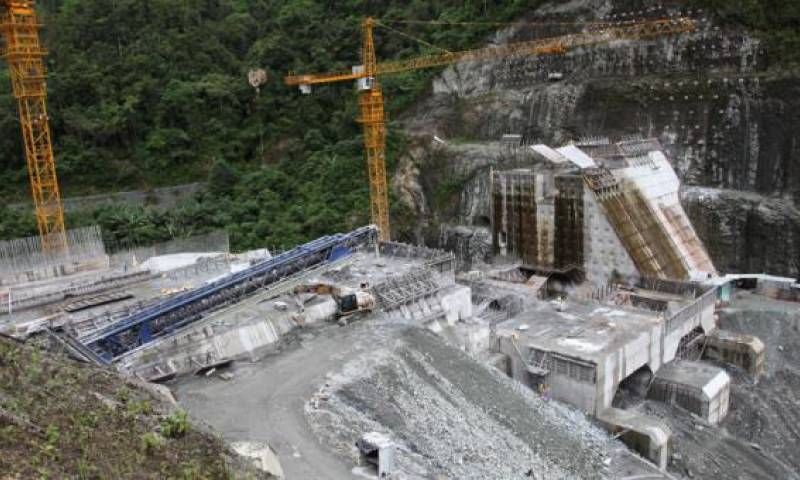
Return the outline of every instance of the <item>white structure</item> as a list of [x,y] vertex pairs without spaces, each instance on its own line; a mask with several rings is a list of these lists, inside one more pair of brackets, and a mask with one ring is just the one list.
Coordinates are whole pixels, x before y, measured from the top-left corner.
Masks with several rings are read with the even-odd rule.
[[555,270],[581,267],[591,282],[601,286],[613,278],[632,278],[643,277],[702,281],[718,275],[709,256],[680,203],[679,195],[680,181],[656,140],[629,140],[614,144],[599,142],[566,146],[554,149],[544,145],[533,145],[530,150],[539,162],[531,168],[492,173],[493,241],[495,254],[516,257],[526,264]]

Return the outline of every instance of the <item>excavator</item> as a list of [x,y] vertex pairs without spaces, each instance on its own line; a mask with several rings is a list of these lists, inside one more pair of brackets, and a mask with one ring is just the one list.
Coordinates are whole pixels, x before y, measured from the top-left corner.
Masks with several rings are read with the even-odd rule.
[[4,58],[8,64],[14,94],[18,104],[19,116],[31,189],[42,250],[46,254],[60,254],[68,251],[64,222],[64,216],[52,147],[51,135],[46,104],[46,69],[43,61],[47,53],[42,47],[39,37],[40,24],[37,18],[34,0],[1,0],[0,5],[2,12],[0,27],[5,44]]
[[376,301],[374,297],[368,290],[368,285],[363,285],[358,289],[351,289],[339,287],[326,283],[312,283],[310,284],[301,284],[295,287],[293,291],[295,295],[311,293],[318,295],[329,295],[333,298],[337,305],[337,316],[340,318],[363,312],[370,312],[376,307]]
[[[349,71],[315,74],[290,74],[283,79],[286,85],[299,87],[302,93],[309,94],[313,86],[344,81],[355,81],[359,92],[359,122],[363,124],[363,139],[367,163],[371,221],[379,227],[379,239],[387,242],[390,238],[389,207],[385,161],[386,151],[386,124],[383,95],[379,80],[381,76],[422,69],[445,66],[461,63],[529,56],[562,55],[578,47],[596,45],[624,39],[642,39],[690,32],[696,30],[696,23],[692,19],[681,17],[652,20],[593,24],[580,33],[456,52],[445,51],[441,53],[414,58],[377,63],[373,33],[376,26],[397,31],[371,16],[362,22],[363,42],[361,52],[361,65],[355,66]],[[437,25],[443,22],[428,22]]]

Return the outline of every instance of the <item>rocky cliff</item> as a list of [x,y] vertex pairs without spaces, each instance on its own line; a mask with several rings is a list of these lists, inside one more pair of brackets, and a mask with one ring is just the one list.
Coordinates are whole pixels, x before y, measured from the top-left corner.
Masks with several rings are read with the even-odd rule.
[[[721,271],[766,271],[777,274],[797,275],[800,262],[800,152],[797,133],[800,126],[800,86],[797,73],[772,64],[761,41],[740,28],[718,25],[712,12],[680,10],[677,6],[647,7],[636,1],[573,0],[542,7],[531,16],[558,19],[545,34],[552,35],[574,28],[558,22],[597,20],[626,20],[684,14],[698,20],[698,29],[690,34],[652,39],[617,41],[606,45],[572,50],[564,55],[460,65],[446,70],[434,82],[432,94],[401,121],[418,146],[402,157],[394,189],[419,220],[413,230],[419,240],[452,242],[452,236],[427,227],[441,222],[483,227],[489,218],[481,208],[487,168],[502,168],[508,154],[481,152],[478,144],[466,149],[464,142],[479,144],[498,140],[504,134],[522,134],[524,142],[557,144],[592,136],[617,138],[636,134],[661,140],[687,188],[683,196],[685,206]],[[543,34],[540,27],[516,26],[497,33],[490,43],[526,40]]]

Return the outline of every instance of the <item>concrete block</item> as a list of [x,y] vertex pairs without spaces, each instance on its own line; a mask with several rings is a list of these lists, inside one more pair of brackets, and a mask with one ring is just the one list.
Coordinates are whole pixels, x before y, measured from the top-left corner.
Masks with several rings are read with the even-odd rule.
[[258,469],[267,473],[279,479],[283,477],[283,471],[278,457],[268,444],[257,442],[233,442],[231,445],[232,449],[241,456],[251,459],[254,464]]
[[662,470],[666,470],[670,454],[670,444],[672,433],[666,424],[657,419],[634,411],[609,408],[598,413],[597,418],[611,433],[618,435],[621,441],[648,460],[655,464]]
[[361,454],[362,462],[368,466],[374,468],[377,474],[378,478],[384,478],[390,476],[394,470],[394,460],[395,448],[393,443],[388,436],[377,432],[370,432],[363,435],[356,443]]
[[491,366],[497,369],[506,375],[511,377],[510,359],[507,355],[500,353],[493,353],[489,358],[487,363]]
[[766,356],[764,343],[757,337],[750,335],[723,330],[717,330],[706,336],[706,344],[703,354],[704,358],[725,362],[738,366],[757,378],[765,371]]
[[471,318],[473,313],[472,309],[471,290],[469,287],[459,285],[441,294],[440,301],[449,325],[453,325],[458,322]]
[[721,422],[728,413],[730,392],[730,376],[723,370],[708,363],[684,361],[674,361],[662,367],[657,373],[648,393],[648,398],[675,405],[695,414],[715,425]]

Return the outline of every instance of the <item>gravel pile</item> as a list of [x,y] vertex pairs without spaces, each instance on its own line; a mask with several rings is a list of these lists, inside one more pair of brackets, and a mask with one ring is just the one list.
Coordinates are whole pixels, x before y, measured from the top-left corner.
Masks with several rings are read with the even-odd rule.
[[653,472],[652,468],[637,459],[599,428],[589,422],[583,414],[554,402],[543,402],[533,392],[444,343],[431,332],[409,327],[394,344],[351,361],[344,365],[308,403],[306,413],[310,424],[323,441],[356,462],[358,454],[354,447],[355,441],[362,433],[373,431],[387,433],[397,444],[399,451],[396,460],[399,471],[397,478],[519,479],[620,478],[629,473]]

